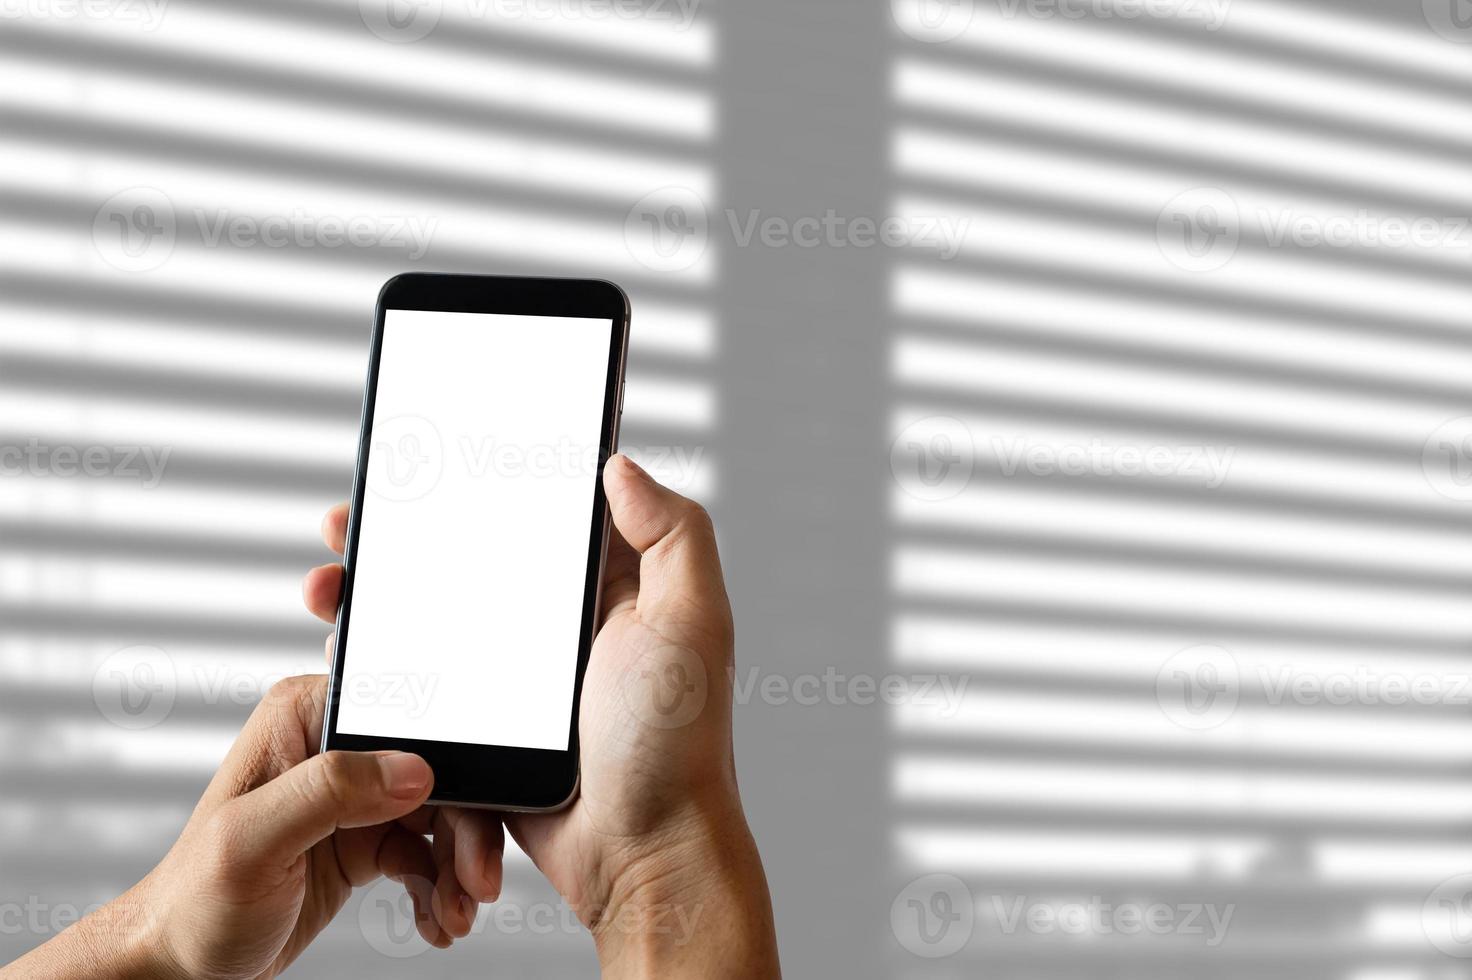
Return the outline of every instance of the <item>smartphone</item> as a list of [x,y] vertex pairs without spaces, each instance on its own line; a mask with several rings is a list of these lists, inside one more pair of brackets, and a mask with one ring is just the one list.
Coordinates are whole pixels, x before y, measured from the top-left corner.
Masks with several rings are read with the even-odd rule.
[[593,280],[418,274],[392,278],[379,293],[344,559],[345,569],[323,734],[322,750],[398,750],[419,753],[435,771],[432,802],[521,811],[552,811],[572,802],[579,778],[578,712],[584,673],[596,628],[609,524],[601,470],[617,446],[631,313],[626,295],[612,283]]

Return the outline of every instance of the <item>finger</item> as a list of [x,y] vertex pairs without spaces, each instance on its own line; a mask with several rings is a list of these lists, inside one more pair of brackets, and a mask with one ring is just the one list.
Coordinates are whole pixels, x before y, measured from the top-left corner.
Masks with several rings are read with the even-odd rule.
[[328,668],[331,669],[334,663],[335,645],[335,631],[328,634],[325,643],[325,657]]
[[438,807],[433,805],[425,805],[398,820],[397,824],[413,833],[423,836],[432,833],[432,824]]
[[315,753],[320,743],[326,693],[326,675],[307,675],[285,678],[274,684],[254,710],[206,790],[201,806],[208,809],[250,792],[283,774]]
[[729,623],[729,613],[713,528],[708,515],[699,505],[656,483],[647,473],[623,455],[617,455],[605,467],[604,480],[614,524],[631,547],[640,554],[638,610],[642,616],[656,619],[667,613],[696,624]]
[[404,884],[413,904],[416,928],[425,941],[439,948],[449,947],[453,938],[441,928],[433,912],[433,884],[437,873],[429,842],[422,837],[394,825],[385,835],[376,855],[376,872]]
[[349,510],[347,503],[342,503],[331,508],[324,517],[321,527],[321,531],[324,541],[330,549],[340,555],[344,553]]
[[639,586],[639,568],[640,556],[627,542],[615,527],[610,532],[604,574],[603,610],[605,620],[633,606],[637,601]]
[[455,870],[455,836],[448,817],[449,808],[441,807],[436,814],[434,825],[433,852],[437,875],[433,898],[432,909],[439,924],[451,937],[460,938],[468,934],[473,923],[477,904],[470,897],[459,881]]
[[411,813],[428,798],[434,777],[429,765],[419,756],[399,752],[365,753],[334,751],[313,757],[257,789],[224,805],[217,816],[232,865],[290,867],[305,851],[340,828],[362,827],[391,821]]
[[468,896],[477,902],[495,901],[499,897],[503,880],[504,828],[499,815],[485,811],[450,807],[445,809],[447,821],[453,833],[453,851],[455,875]]
[[308,572],[304,578],[302,588],[304,602],[308,610],[321,619],[330,623],[336,621],[337,610],[343,582],[343,566],[339,564],[327,564],[315,568]]

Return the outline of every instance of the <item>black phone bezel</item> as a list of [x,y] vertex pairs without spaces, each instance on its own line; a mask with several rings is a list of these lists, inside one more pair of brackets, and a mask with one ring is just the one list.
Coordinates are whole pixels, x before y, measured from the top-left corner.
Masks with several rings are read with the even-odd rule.
[[[617,285],[603,280],[408,273],[391,278],[380,290],[376,308],[344,559],[345,567],[323,729],[322,750],[378,751],[397,750],[418,753],[430,763],[436,778],[430,801],[508,810],[553,811],[571,802],[577,791],[579,767],[578,721],[584,677],[600,613],[602,569],[610,522],[601,477],[603,466],[617,447],[630,319],[628,296]],[[611,332],[589,543],[576,676],[566,751],[342,734],[336,731],[350,619],[351,602],[386,315],[389,309],[609,319]]]

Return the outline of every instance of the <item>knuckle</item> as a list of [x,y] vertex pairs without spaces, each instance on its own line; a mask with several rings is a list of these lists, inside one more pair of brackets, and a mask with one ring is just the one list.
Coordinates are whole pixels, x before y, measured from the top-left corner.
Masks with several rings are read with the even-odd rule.
[[687,500],[685,506],[685,512],[682,516],[682,520],[693,530],[704,532],[713,532],[713,521],[707,509],[702,505],[694,501]]
[[353,796],[354,774],[355,768],[349,755],[340,751],[330,751],[316,758],[312,773],[312,788],[318,794],[326,797],[339,809],[345,807]]
[[222,805],[209,817],[202,835],[207,859],[217,871],[227,871],[241,866],[244,862],[244,842],[238,809],[232,802]]
[[307,676],[294,676],[281,679],[272,684],[263,700],[274,709],[293,708],[306,696],[310,693],[314,685],[314,679]]

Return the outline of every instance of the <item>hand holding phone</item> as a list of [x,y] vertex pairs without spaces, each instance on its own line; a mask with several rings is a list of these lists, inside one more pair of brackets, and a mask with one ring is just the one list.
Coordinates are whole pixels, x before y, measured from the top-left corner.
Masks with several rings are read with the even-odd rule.
[[[556,812],[501,814],[510,833],[595,933],[606,978],[641,975],[764,978],[778,975],[775,939],[765,877],[737,792],[731,735],[733,624],[710,517],[698,505],[659,485],[626,457],[612,458],[603,478],[613,523],[605,566],[604,619],[593,645],[584,685],[579,724],[583,758],[582,790],[570,807]],[[334,620],[342,578],[340,565],[326,565],[309,574],[303,588],[309,608],[328,623]],[[462,849],[483,847],[486,835],[466,835],[437,850],[443,869],[477,865]],[[342,552],[348,508],[341,506],[323,522],[328,545]],[[465,888],[441,874],[439,906],[450,907]],[[466,810],[460,828],[495,814]],[[457,937],[470,926],[449,925]]]

